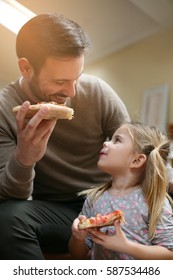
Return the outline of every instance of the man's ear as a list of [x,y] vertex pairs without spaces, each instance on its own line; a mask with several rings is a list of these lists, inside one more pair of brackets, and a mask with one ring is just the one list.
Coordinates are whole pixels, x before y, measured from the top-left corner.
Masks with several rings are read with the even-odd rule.
[[25,58],[20,58],[18,61],[18,63],[21,73],[22,74],[24,78],[29,79],[30,79],[31,75],[32,77],[33,71],[34,71],[32,66],[29,61]]
[[131,168],[138,168],[142,166],[146,162],[147,158],[145,154],[136,154],[130,165]]

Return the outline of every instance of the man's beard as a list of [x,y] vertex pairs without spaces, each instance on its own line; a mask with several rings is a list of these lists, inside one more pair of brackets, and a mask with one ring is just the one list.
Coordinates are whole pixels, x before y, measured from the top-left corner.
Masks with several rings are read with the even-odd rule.
[[[59,104],[65,104],[68,98],[70,98],[68,95],[61,91],[56,92],[49,94],[45,91],[44,93],[44,91],[40,89],[38,78],[35,76],[33,77],[32,77],[29,83],[29,87],[32,94],[37,103],[40,102],[57,102]],[[75,90],[76,92],[76,88],[75,86]]]
[[36,77],[32,77],[32,78],[29,83],[29,86],[30,90],[35,98],[37,99],[37,102],[43,102],[41,101],[49,102],[49,96],[48,96],[40,89],[38,79]]

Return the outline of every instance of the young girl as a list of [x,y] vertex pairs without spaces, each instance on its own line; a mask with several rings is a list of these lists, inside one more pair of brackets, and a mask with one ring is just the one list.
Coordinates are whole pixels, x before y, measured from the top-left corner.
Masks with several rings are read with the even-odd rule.
[[167,193],[167,179],[166,162],[169,151],[169,142],[167,137],[156,128],[137,123],[128,123],[120,126],[114,134],[111,141],[105,142],[101,151],[98,166],[101,170],[111,175],[112,180],[105,185],[91,190],[85,201],[81,214],[87,217],[94,216],[99,213],[103,215],[118,209],[124,212],[126,223],[120,224],[115,222],[113,226],[104,227],[99,230],[92,229],[78,230],[78,224],[81,216],[74,220],[72,227],[72,236],[69,245],[70,252],[74,257],[79,259],[85,257],[91,248],[92,254],[92,259],[173,259],[173,229],[172,202]]

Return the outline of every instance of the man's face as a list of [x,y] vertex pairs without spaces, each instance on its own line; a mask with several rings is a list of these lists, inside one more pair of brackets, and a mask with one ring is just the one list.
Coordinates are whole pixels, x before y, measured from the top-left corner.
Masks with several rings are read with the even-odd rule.
[[27,80],[31,95],[31,99],[35,102],[39,102],[44,101],[48,102],[51,101],[56,102],[59,104],[63,104],[66,102],[66,98],[70,97],[74,97],[76,92],[76,84],[78,79],[82,73],[84,64],[84,55],[76,58],[72,58],[56,59],[52,57],[47,58],[44,64],[37,75],[33,70],[30,76]]

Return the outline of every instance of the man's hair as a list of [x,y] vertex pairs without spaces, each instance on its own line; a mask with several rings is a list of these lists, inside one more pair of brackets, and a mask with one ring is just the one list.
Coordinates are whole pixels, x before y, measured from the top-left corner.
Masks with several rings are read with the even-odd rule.
[[63,16],[56,13],[51,13],[49,14],[44,14],[38,15],[33,18],[23,25],[19,32],[17,36],[16,45],[16,51],[18,58],[26,58],[32,65],[35,70],[38,71],[44,63],[47,57],[65,58],[66,57],[78,57],[83,54],[85,54],[91,46],[91,44],[86,32],[75,22]]

